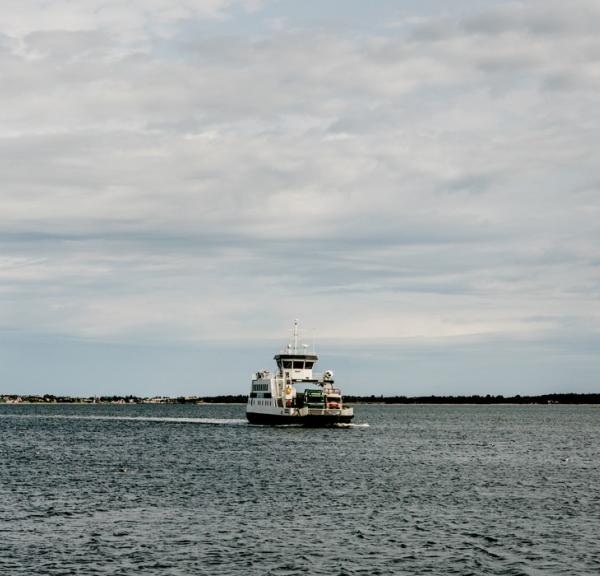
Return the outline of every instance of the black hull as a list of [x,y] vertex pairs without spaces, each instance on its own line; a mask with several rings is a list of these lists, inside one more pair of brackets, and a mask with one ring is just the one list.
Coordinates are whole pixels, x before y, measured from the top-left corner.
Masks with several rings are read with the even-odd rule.
[[331,415],[288,416],[267,414],[251,412],[247,412],[246,416],[250,424],[267,425],[298,425],[308,427],[323,427],[334,426],[337,424],[345,424],[351,422],[353,416]]

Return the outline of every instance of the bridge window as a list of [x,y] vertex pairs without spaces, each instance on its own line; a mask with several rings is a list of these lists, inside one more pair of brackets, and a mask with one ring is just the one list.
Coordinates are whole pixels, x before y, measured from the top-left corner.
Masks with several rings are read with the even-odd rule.
[[264,392],[269,391],[269,389],[270,385],[265,383],[266,384],[260,383],[254,383],[252,387],[252,391],[257,392]]
[[296,369],[303,369],[304,367],[304,362],[302,361],[294,361],[293,364],[293,368]]

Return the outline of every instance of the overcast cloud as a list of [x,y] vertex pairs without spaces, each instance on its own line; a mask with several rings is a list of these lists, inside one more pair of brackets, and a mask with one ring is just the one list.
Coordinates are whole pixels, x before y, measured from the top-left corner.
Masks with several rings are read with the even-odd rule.
[[[296,316],[323,344],[356,392],[370,373],[372,392],[435,393],[593,390],[597,386],[600,270],[600,135],[600,6],[596,0],[500,2],[370,2],[368,11],[357,2],[292,3],[284,0],[133,0],[129,2],[8,0],[0,27],[0,322],[3,343],[1,391],[96,391],[83,362],[69,372],[64,365],[87,345],[104,351],[102,382],[109,391],[201,393],[245,390],[247,373],[267,363],[272,341],[286,337],[288,326]],[[219,341],[221,353],[247,342],[261,350],[234,367],[212,365],[210,374],[220,391],[201,379],[194,358],[204,358]],[[111,347],[149,347],[134,357],[165,372],[157,381],[133,367],[111,385],[110,376],[125,365]],[[153,350],[187,350],[185,383],[175,381]],[[42,345],[66,358],[43,373],[27,369]],[[369,350],[362,364],[349,358],[350,350]]]

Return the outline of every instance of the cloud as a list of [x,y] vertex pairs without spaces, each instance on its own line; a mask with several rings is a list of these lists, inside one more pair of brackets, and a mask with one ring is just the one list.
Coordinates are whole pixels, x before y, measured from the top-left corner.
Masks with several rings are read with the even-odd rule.
[[592,0],[577,0],[571,4],[570,9],[566,9],[563,3],[557,0],[548,0],[543,2],[539,1],[529,2],[507,2],[475,15],[466,18],[462,24],[462,28],[469,33],[479,34],[491,36],[520,33],[548,38],[565,36],[582,39],[588,36],[595,37],[595,23],[600,17],[600,8],[597,3]]
[[590,31],[600,18],[592,2],[570,3],[511,3],[458,17],[417,14],[408,31],[384,26],[355,33],[294,27],[285,13],[265,33],[229,35],[191,33],[201,20],[244,18],[259,3],[156,1],[130,4],[82,2],[66,11],[63,3],[14,2],[7,11],[0,51],[0,73],[3,79],[0,139],[1,282],[4,302],[0,324],[5,329],[98,338],[199,340],[212,338],[273,337],[298,314],[324,337],[450,338],[487,334],[539,335],[571,322],[585,322],[589,332],[600,328],[593,310],[598,288],[598,222],[597,107],[599,41]]
[[180,22],[199,19],[217,20],[229,17],[232,10],[257,11],[263,2],[259,0],[131,0],[125,3],[114,0],[80,0],[75,3],[65,0],[56,0],[49,2],[42,0],[7,0],[5,4],[5,18],[3,18],[3,28],[6,34],[17,37],[23,37],[32,32],[47,31],[77,32],[84,31],[107,30],[122,40],[133,41],[152,36],[172,35]]

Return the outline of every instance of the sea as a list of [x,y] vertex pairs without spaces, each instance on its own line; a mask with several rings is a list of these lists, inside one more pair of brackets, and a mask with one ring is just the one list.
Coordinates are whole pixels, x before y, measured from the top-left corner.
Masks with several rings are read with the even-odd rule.
[[355,425],[337,428],[264,427],[247,425],[242,405],[0,405],[0,574],[4,576],[61,575],[162,576],[205,575],[471,575],[600,575],[600,406],[528,405],[355,405]]

